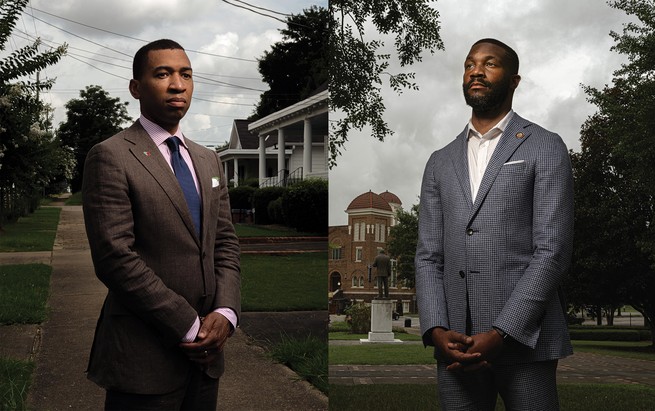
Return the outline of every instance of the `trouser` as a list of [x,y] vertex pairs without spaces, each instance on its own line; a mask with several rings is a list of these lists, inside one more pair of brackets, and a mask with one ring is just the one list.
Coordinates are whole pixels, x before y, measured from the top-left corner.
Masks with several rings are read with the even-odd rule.
[[215,411],[217,406],[219,380],[209,377],[197,367],[193,366],[191,371],[187,383],[179,389],[170,393],[165,394],[151,395],[127,393],[107,389],[105,403],[105,410],[150,410],[154,411],[169,410],[198,410]]
[[386,276],[377,276],[377,283],[378,287],[379,297],[389,297],[388,281],[388,277]]
[[559,403],[556,382],[556,376],[557,360],[521,364],[503,365],[494,365],[489,369],[461,376],[445,369],[448,364],[442,363],[437,363],[437,374],[438,388],[441,406],[443,411],[479,411],[494,410],[498,395],[500,395],[504,403],[506,410],[554,411],[559,410]]

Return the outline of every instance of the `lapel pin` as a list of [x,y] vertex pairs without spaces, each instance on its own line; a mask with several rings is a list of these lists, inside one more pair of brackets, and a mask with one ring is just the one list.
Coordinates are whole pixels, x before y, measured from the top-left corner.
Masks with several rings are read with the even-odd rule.
[[145,156],[149,156],[152,154],[148,151],[144,151],[143,153]]
[[525,135],[523,134],[525,133],[519,132],[516,134],[516,138],[522,139]]

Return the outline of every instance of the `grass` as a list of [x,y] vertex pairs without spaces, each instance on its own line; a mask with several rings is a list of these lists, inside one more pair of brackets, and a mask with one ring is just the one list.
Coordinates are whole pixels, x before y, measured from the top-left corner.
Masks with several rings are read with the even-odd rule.
[[318,253],[307,253],[284,255],[274,255],[242,254],[241,259],[242,283],[242,311],[284,311],[307,310],[327,310],[327,282],[325,278],[327,271],[327,257],[324,252]]
[[[421,344],[401,345],[393,345],[375,346],[375,350],[371,350],[369,346],[362,345],[344,346],[329,346],[329,364],[339,364],[343,365],[356,364],[384,365],[431,364],[435,362],[432,356],[432,349],[424,348]],[[622,342],[600,341],[573,341],[574,351],[581,352],[587,352],[626,358],[655,361],[655,350],[650,346],[650,342]],[[341,332],[329,332],[329,339],[352,339]],[[396,334],[396,338],[402,339],[408,338],[404,341],[414,341],[413,337],[417,337],[416,341],[420,341],[420,337],[409,334]],[[366,338],[363,334],[358,338]],[[340,338],[342,336],[347,338]]]
[[641,341],[637,342],[627,341],[590,341],[572,340],[574,351],[614,356],[618,357],[644,360],[655,361],[655,350],[649,341]]
[[322,392],[328,395],[328,368],[327,345],[325,341],[314,336],[308,336],[303,339],[299,339],[283,336],[281,342],[275,345],[271,350],[270,355],[274,360],[287,366],[296,372],[300,378],[309,382]]
[[[328,337],[329,340],[358,340],[364,338],[368,338],[368,334],[355,334],[348,332],[336,331],[338,332],[330,331]],[[394,331],[394,338],[403,341],[422,341],[421,337],[413,334],[403,333],[399,333]]]
[[[438,403],[438,395],[436,385],[390,385],[382,384],[349,386],[331,384],[330,389],[330,396],[329,409],[343,411],[359,411],[432,410],[436,411],[441,409]],[[613,410],[652,410],[655,402],[655,388],[641,385],[601,384],[562,384],[558,386],[561,410],[580,411]],[[496,409],[498,411],[506,410],[499,398]]]
[[31,382],[31,376],[34,369],[34,362],[16,360],[0,357],[0,410],[26,410],[25,402],[27,397],[28,390]]
[[73,194],[65,201],[65,205],[70,206],[78,205],[82,205],[82,192],[78,192]]
[[52,250],[59,220],[60,208],[55,207],[51,208],[45,207],[41,207],[32,214],[28,216],[19,218],[17,222],[7,224],[3,227],[5,232],[0,232],[0,252],[17,252],[48,251]]
[[342,365],[407,365],[434,364],[433,351],[431,348],[424,348],[422,344],[383,344],[371,346],[373,345],[349,345],[341,346],[329,345],[329,364]]
[[43,322],[47,316],[46,303],[49,291],[49,284],[52,267],[42,264],[22,264],[20,265],[0,265],[0,324],[37,324]]
[[266,226],[246,224],[235,224],[235,229],[238,237],[279,237],[302,236],[312,235],[305,233],[300,233],[290,228],[279,226]]

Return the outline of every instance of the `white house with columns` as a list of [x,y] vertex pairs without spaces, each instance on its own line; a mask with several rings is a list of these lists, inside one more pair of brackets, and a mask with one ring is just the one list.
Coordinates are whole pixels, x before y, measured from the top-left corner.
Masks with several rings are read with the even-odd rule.
[[228,147],[218,152],[224,167],[225,174],[235,187],[245,180],[257,178],[261,186],[286,185],[289,181],[315,177],[327,179],[328,173],[328,89],[321,89],[306,99],[256,121],[235,120],[233,126]]

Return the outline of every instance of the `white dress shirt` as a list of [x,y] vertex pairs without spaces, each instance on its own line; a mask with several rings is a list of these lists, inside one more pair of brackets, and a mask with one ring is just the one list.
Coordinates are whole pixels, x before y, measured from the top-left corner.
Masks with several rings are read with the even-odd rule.
[[486,133],[483,135],[477,132],[470,120],[468,126],[468,161],[472,200],[474,202],[487,166],[499,141],[501,136],[514,114],[514,110],[510,110],[507,115]]

